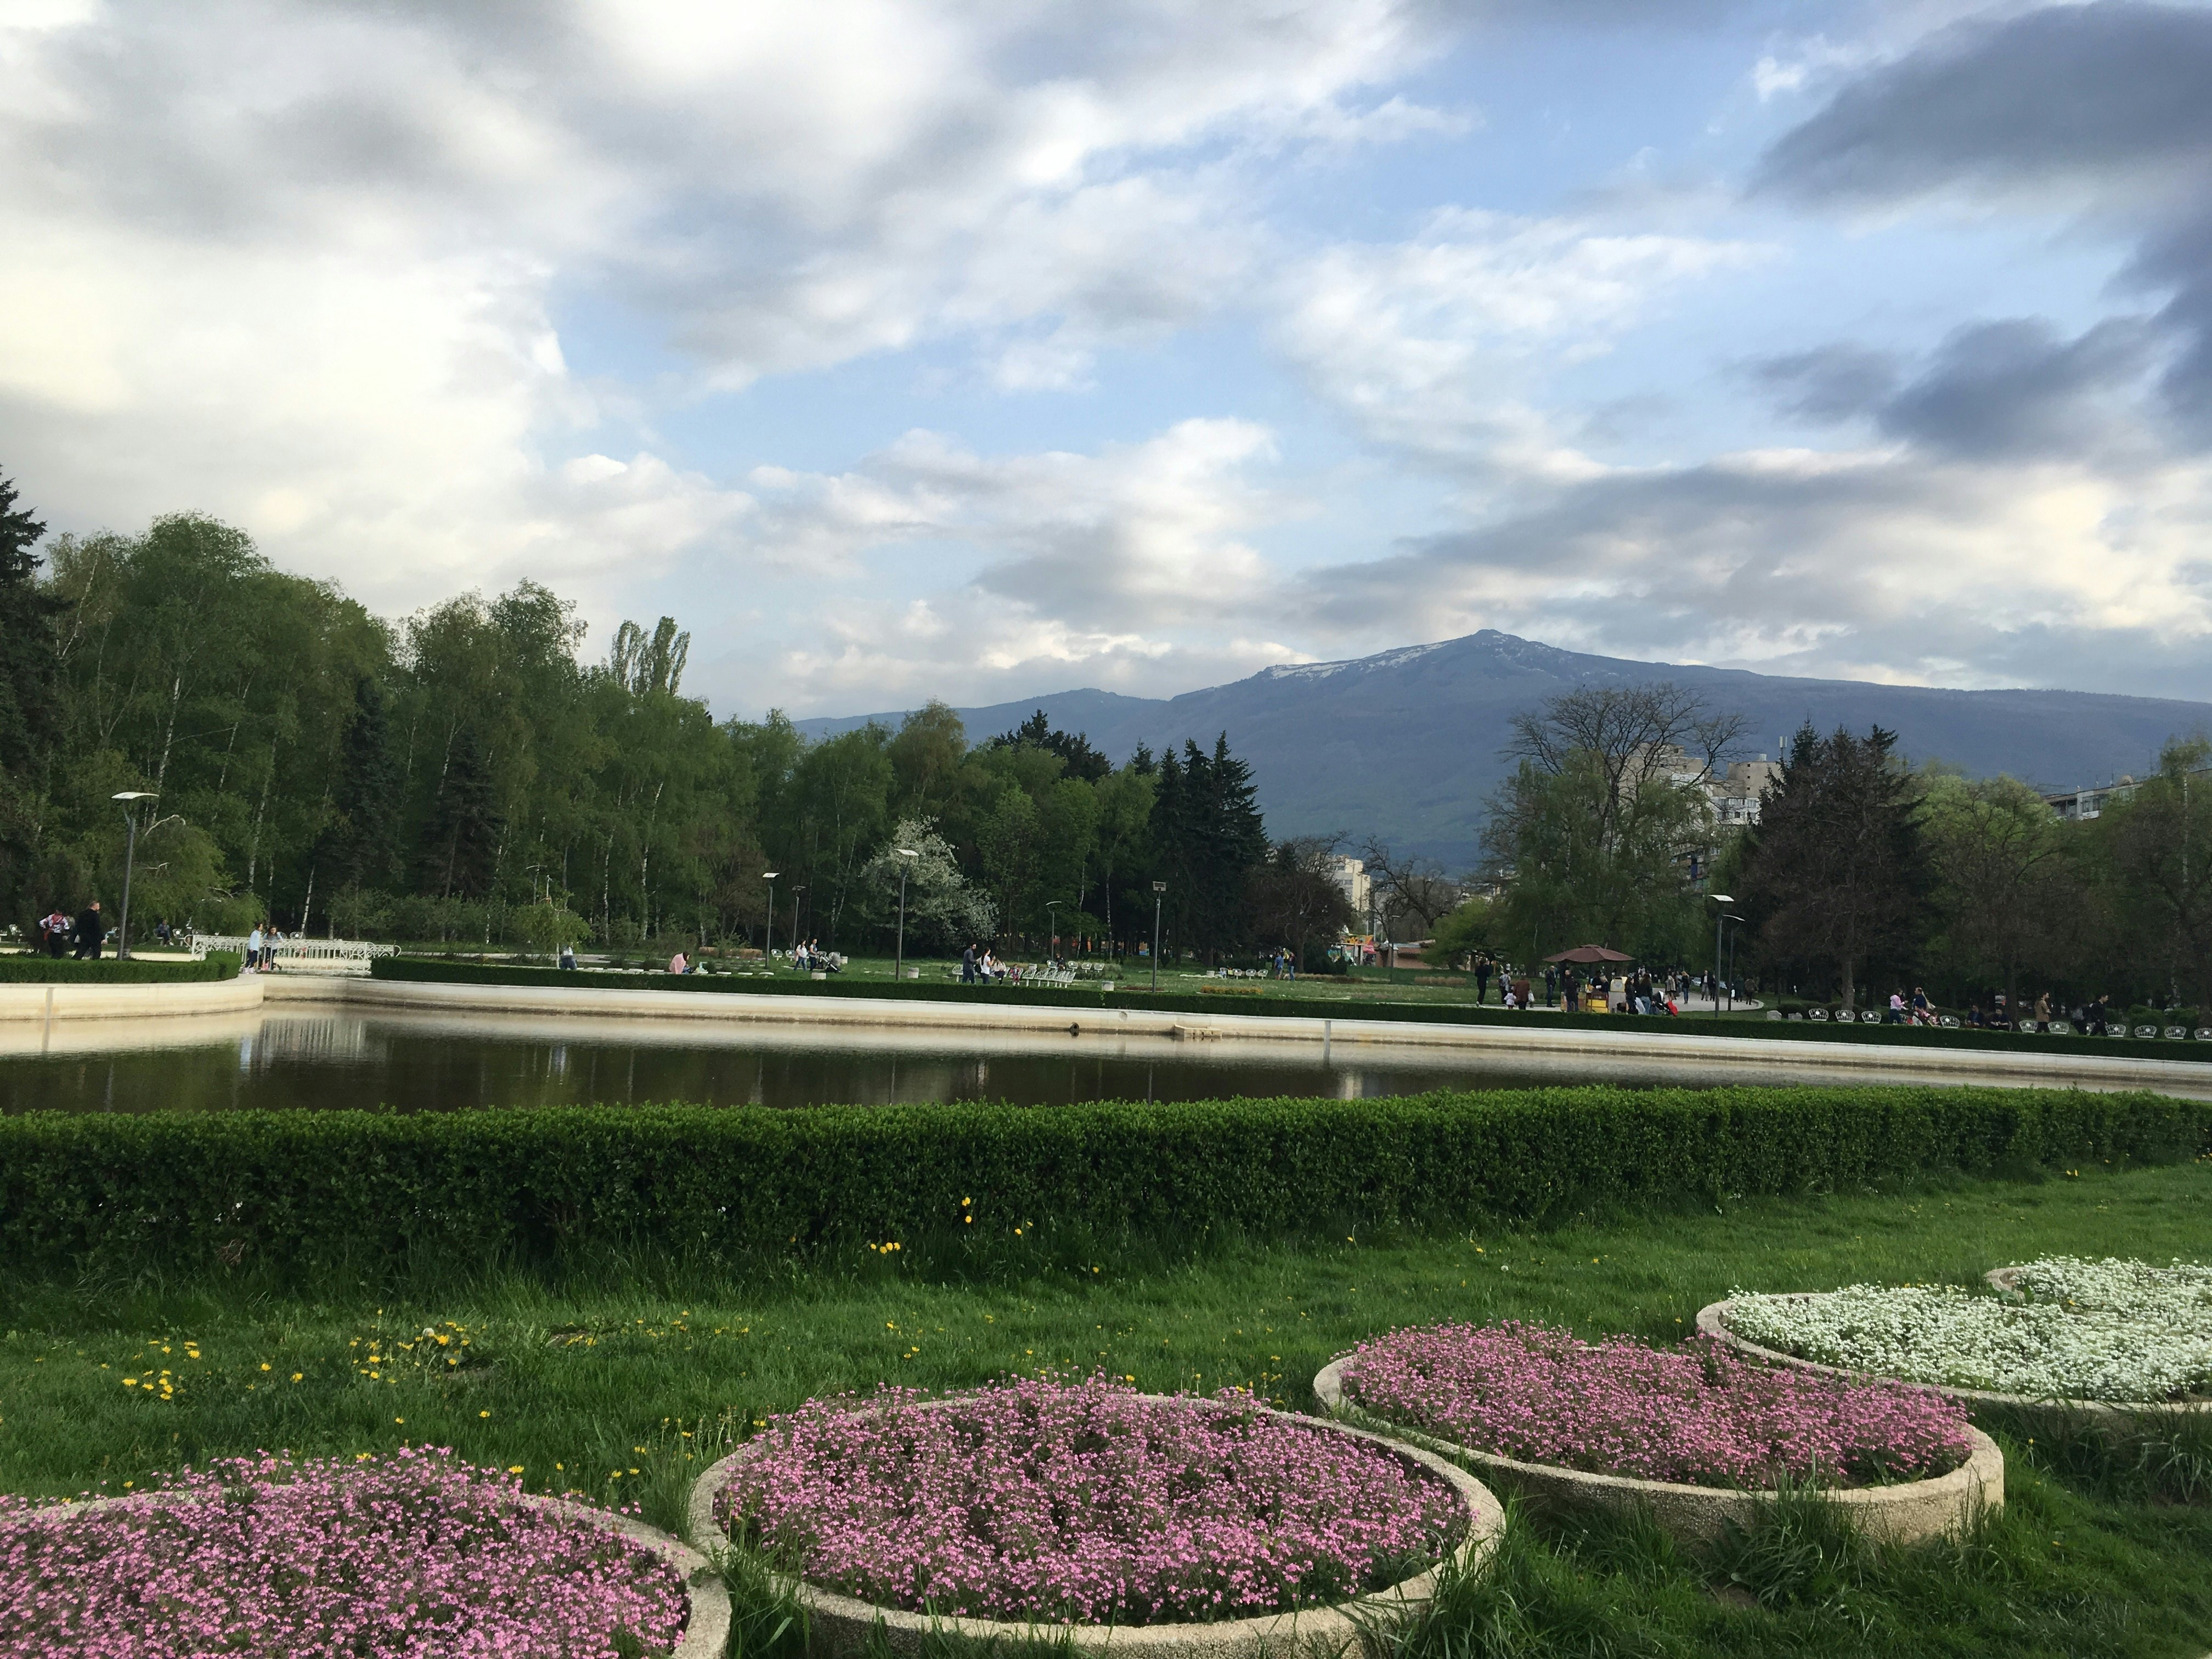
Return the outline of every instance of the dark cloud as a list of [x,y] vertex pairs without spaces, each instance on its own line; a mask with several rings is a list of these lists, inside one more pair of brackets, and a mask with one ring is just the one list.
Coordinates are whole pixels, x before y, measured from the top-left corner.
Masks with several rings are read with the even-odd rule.
[[1815,422],[1839,422],[1870,413],[1894,390],[1901,374],[1895,355],[1849,343],[1834,343],[1803,352],[1757,360],[1746,366],[1747,374],[1781,413]]
[[2212,12],[2107,1],[2101,4],[2053,6],[2004,21],[1967,23],[1942,33],[1902,59],[1869,71],[1841,89],[1826,106],[1772,145],[1755,176],[1754,188],[1807,199],[1895,198],[1966,185],[2008,186],[2075,177],[2094,184],[2124,173],[2171,179],[2176,172],[2192,173],[2212,158]]
[[[1753,176],[1753,191],[1811,203],[1879,203],[1955,190],[2071,208],[2136,240],[2127,279],[2172,296],[2159,319],[2174,343],[2162,386],[2169,406],[2203,438],[2212,438],[2212,10],[2106,1],[2051,7],[2001,21],[1970,22],[1940,33],[1903,58],[1869,70],[1840,89],[1826,106],[1772,144]],[[1991,396],[2008,377],[2048,412],[2069,383],[2115,372],[2109,353],[2142,349],[2088,336],[2065,351],[2014,331],[1959,342],[1948,394],[1931,386],[1924,399],[1899,407],[1899,419],[1994,441],[2026,439],[2035,411],[2008,418],[1971,387],[1978,380]]]
[[1884,430],[1949,453],[1986,459],[2046,455],[2081,457],[2139,424],[2116,398],[2137,384],[2154,357],[2153,330],[2137,319],[2109,320],[2069,341],[2042,319],[2006,319],[1960,329],[1939,349],[1924,371],[1881,406],[1878,415]]

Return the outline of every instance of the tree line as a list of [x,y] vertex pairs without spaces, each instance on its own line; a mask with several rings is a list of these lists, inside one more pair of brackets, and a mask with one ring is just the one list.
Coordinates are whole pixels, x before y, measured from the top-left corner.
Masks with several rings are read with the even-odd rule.
[[1990,1004],[2000,992],[2014,1012],[2046,992],[2065,1005],[2108,994],[2123,1006],[2212,1008],[2212,744],[2202,735],[2170,738],[2153,775],[2112,792],[2098,817],[2063,820],[2031,785],[2009,776],[1975,779],[1941,763],[1907,766],[1891,732],[1800,730],[1761,794],[1755,823],[1735,830],[1717,821],[1708,793],[1743,725],[1680,686],[1578,688],[1516,718],[1507,751],[1516,769],[1492,801],[1478,895],[1438,923],[1438,942],[1448,951],[1491,951],[1525,963],[1577,944],[1605,944],[1651,964],[1700,969],[1713,963],[1717,929],[1726,927],[1738,969],[1771,991],[1862,1006],[1920,984],[1947,1005]]
[[333,584],[278,571],[238,528],[190,513],[160,518],[143,533],[53,537],[0,477],[0,895],[15,921],[120,892],[125,846],[118,791],[145,790],[133,884],[133,917],[237,933],[264,919],[308,933],[548,947],[586,939],[622,949],[656,941],[819,943],[848,951],[888,948],[903,872],[911,949],[955,949],[968,940],[1062,941],[1099,951],[1150,940],[1156,916],[1168,946],[1212,955],[1298,936],[1333,943],[1343,913],[1318,842],[1269,842],[1248,767],[1227,740],[1114,760],[1037,714],[1009,732],[975,736],[945,704],[811,743],[784,716],[720,720],[682,687],[691,641],[673,619],[623,624],[596,659],[571,603],[531,580],[495,597],[464,593],[395,622],[376,617]]

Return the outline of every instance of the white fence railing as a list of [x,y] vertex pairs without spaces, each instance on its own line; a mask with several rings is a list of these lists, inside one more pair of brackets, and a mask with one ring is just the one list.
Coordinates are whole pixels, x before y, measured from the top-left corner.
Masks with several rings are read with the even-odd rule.
[[[281,939],[266,946],[271,966],[279,969],[290,966],[317,971],[365,974],[372,959],[398,954],[397,945],[343,939]],[[245,936],[193,935],[189,943],[193,959],[204,959],[210,951],[234,952],[244,956],[248,942]]]

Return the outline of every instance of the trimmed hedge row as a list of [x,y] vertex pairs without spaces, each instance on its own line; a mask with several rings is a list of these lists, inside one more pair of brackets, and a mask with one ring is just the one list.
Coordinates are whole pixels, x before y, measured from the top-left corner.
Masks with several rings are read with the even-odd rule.
[[241,958],[235,953],[210,952],[204,960],[185,962],[107,958],[82,961],[27,954],[0,957],[0,983],[105,983],[195,982],[233,979],[239,975]]
[[1024,988],[942,981],[913,984],[699,974],[681,975],[532,968],[395,957],[375,959],[370,974],[380,979],[418,982],[672,991],[710,994],[814,996],[1090,1008],[1127,1007],[1169,1012],[1571,1030],[1638,1030],[1751,1039],[1870,1043],[1907,1047],[2106,1054],[2212,1063],[2212,1042],[2049,1035],[1982,1029],[1848,1024],[1705,1016],[1650,1017],[1521,1011],[1471,1005],[1333,1000],[1272,995],[1251,998],[1139,990],[1122,982],[1110,994],[1093,986]]
[[0,1258],[13,1270],[268,1260],[296,1269],[409,1258],[546,1260],[580,1247],[661,1248],[741,1259],[777,1258],[858,1240],[911,1239],[957,1228],[966,1199],[981,1224],[963,1237],[1063,1224],[1163,1236],[1226,1224],[1269,1234],[1476,1216],[1525,1220],[1600,1200],[1637,1204],[1907,1183],[1936,1171],[1984,1176],[2041,1165],[2179,1161],[2212,1148],[2212,1103],[2137,1094],[1903,1087],[1633,1091],[1594,1088],[1436,1094],[1364,1101],[1264,1099],[1023,1108],[981,1103],[870,1108],[587,1107],[412,1115],[350,1112],[25,1115],[0,1120]]

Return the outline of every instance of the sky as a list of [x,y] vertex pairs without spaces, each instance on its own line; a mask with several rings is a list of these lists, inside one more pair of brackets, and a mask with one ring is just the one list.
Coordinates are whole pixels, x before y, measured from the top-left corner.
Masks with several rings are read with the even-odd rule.
[[685,689],[744,716],[990,702],[1088,685],[1149,696],[1494,627],[1577,650],[1802,675],[2212,696],[2212,7],[1655,0],[811,0],[805,6],[607,0],[0,2],[0,467],[56,532],[141,531],[158,514],[197,510],[243,526],[281,568],[334,580],[384,616],[531,578],[574,600],[600,655],[619,620],[672,615],[695,636]]

